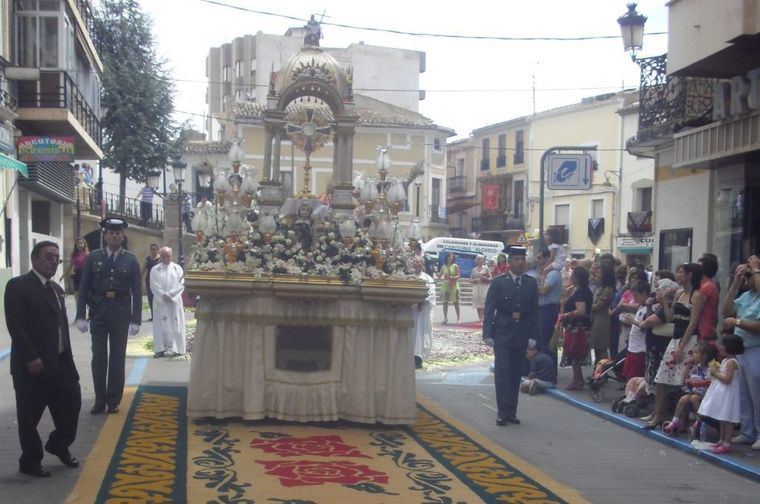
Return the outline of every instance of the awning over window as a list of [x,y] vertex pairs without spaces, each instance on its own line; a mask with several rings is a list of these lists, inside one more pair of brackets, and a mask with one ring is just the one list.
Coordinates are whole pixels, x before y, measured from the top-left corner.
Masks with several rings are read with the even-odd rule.
[[23,176],[28,177],[28,170],[26,164],[8,156],[4,154],[0,153],[0,169],[4,169],[15,170],[19,171]]
[[18,179],[19,183],[22,187],[60,203],[73,203],[76,201],[75,196],[75,181],[74,170],[71,164],[66,162],[39,162],[37,163],[29,163],[28,172],[28,177]]

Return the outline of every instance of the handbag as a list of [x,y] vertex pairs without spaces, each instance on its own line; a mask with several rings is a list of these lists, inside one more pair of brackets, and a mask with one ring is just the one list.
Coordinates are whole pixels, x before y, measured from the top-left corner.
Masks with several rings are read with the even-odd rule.
[[588,351],[588,342],[586,330],[583,326],[574,326],[572,327],[565,327],[563,334],[563,354],[569,357],[578,358],[585,356]]
[[554,326],[553,332],[551,338],[549,342],[549,349],[554,352],[563,347],[563,330],[561,322],[558,318]]

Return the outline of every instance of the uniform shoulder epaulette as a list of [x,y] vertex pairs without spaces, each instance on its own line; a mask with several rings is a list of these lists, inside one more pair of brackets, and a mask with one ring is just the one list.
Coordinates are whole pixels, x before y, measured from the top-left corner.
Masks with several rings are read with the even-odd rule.
[[123,250],[123,253],[126,255],[130,255],[136,257],[136,255],[130,251],[128,250]]

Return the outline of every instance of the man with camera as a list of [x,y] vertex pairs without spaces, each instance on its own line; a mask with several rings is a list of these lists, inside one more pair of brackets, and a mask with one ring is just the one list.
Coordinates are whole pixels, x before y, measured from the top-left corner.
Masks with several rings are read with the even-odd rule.
[[[722,307],[723,317],[723,329],[741,337],[744,343],[745,352],[737,356],[740,370],[740,406],[741,432],[730,440],[738,444],[752,444],[752,450],[760,450],[760,256],[752,255],[745,264],[738,265],[734,274],[734,278]],[[737,297],[737,292],[743,289],[747,290]]]

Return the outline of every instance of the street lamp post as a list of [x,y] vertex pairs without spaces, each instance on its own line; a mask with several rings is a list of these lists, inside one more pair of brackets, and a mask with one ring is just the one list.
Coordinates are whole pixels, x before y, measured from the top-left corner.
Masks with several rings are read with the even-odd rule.
[[183,195],[182,186],[185,176],[185,170],[187,163],[181,159],[181,155],[173,155],[171,165],[173,170],[175,181],[177,185],[177,199],[178,221],[178,263],[184,270],[184,265],[183,242],[182,243],[183,231],[182,207],[184,202]]
[[637,3],[631,3],[627,5],[628,11],[617,19],[617,21],[620,27],[625,51],[630,53],[632,60],[636,63],[636,52],[643,48],[643,41],[644,29],[647,17],[636,12]]

